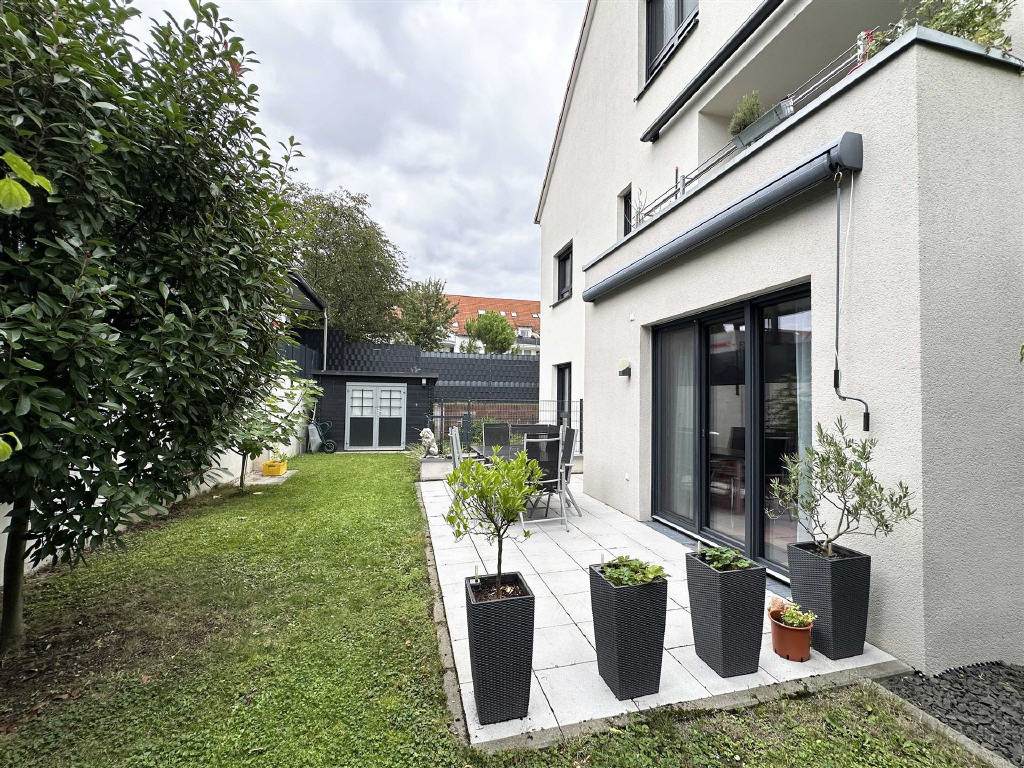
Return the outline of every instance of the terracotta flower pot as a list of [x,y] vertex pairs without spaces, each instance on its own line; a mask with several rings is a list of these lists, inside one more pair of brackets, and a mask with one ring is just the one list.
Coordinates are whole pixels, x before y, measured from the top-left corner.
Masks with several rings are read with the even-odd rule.
[[782,610],[776,610],[770,612],[773,649],[777,655],[792,661],[805,662],[810,659],[811,630],[813,623],[805,627],[794,627],[783,624],[779,619]]

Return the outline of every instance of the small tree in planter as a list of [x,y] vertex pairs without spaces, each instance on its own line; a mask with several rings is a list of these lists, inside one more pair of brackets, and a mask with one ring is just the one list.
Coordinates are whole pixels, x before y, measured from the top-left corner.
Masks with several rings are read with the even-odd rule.
[[756,673],[758,668],[762,636],[766,575],[765,568],[746,558],[737,551],[726,547],[700,548],[696,552],[685,555],[691,618],[697,655],[721,677]]
[[772,518],[793,513],[812,541],[788,545],[788,556],[793,598],[818,616],[812,631],[812,644],[830,658],[837,659],[862,654],[866,631],[870,586],[870,556],[838,545],[836,541],[846,535],[889,535],[897,524],[914,516],[915,511],[909,504],[911,493],[905,484],[898,482],[895,488],[885,488],[870,469],[876,439],[857,440],[848,436],[844,422],[838,418],[834,434],[816,425],[816,447],[806,447],[804,454],[784,457],[787,474],[785,479],[772,479],[771,494],[778,502],[778,508],[766,511]]
[[652,565],[627,556],[622,556],[607,563],[590,566],[590,591],[599,673],[616,697],[621,700],[657,693],[660,687],[667,605],[667,576],[661,566]]
[[465,579],[467,620],[472,673],[478,718],[484,724],[525,717],[529,708],[535,603],[533,594],[519,573],[504,574],[502,569],[503,547],[529,498],[537,489],[535,484],[541,477],[540,465],[521,451],[514,459],[504,460],[496,453],[489,464],[466,459],[446,478],[453,491],[453,503],[446,518],[457,538],[478,531],[497,544],[496,574]]

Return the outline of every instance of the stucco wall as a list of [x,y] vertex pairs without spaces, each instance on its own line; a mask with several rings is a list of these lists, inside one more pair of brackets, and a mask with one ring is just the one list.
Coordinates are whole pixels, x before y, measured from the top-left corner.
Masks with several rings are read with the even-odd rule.
[[921,330],[924,541],[926,639],[929,667],[940,669],[963,662],[996,659],[1024,662],[1024,408],[1024,368],[1018,360],[1024,337],[1024,188],[1020,176],[1024,168],[1024,83],[1017,73],[930,49],[921,49],[917,75],[918,145],[921,149],[920,198]]

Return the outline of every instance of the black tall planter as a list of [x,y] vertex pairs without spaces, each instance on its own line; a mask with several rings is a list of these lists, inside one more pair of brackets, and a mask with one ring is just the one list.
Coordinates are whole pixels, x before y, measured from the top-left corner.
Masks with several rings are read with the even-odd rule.
[[656,693],[659,689],[663,654],[667,604],[667,581],[663,578],[641,585],[614,586],[604,578],[602,565],[590,565],[590,591],[599,674],[620,701]]
[[[469,646],[474,692],[479,722],[485,724],[526,717],[528,712],[532,672],[532,661],[535,603],[534,595],[518,571],[502,575],[502,584],[517,584],[526,592],[524,596],[481,602],[475,600],[470,577],[465,580]],[[493,584],[496,577],[489,575],[479,578],[483,584]]]
[[699,559],[695,552],[686,555],[686,564],[691,618],[697,655],[722,678],[755,673],[758,669],[765,607],[766,585],[765,567],[757,565],[741,570],[719,571]]
[[800,604],[804,610],[813,611],[817,616],[812,627],[812,647],[832,659],[840,659],[863,654],[868,614],[870,587],[870,556],[834,544],[832,550],[843,557],[829,559],[816,553],[813,542],[788,545],[788,559],[793,600]]

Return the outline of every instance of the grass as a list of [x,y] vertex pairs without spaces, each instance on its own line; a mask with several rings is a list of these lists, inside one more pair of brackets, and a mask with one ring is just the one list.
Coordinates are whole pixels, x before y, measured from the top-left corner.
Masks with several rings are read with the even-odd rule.
[[661,712],[638,718],[626,728],[563,742],[552,749],[485,755],[457,742],[440,683],[441,667],[432,620],[424,551],[424,525],[414,492],[415,464],[402,455],[307,456],[293,463],[301,471],[285,484],[240,497],[228,491],[189,503],[164,522],[139,529],[127,537],[127,551],[95,554],[85,567],[59,569],[30,578],[26,599],[31,643],[4,660],[0,673],[0,766],[451,766],[628,768],[632,766],[979,766],[953,745],[929,736],[873,691],[853,688],[736,712],[693,715]]

